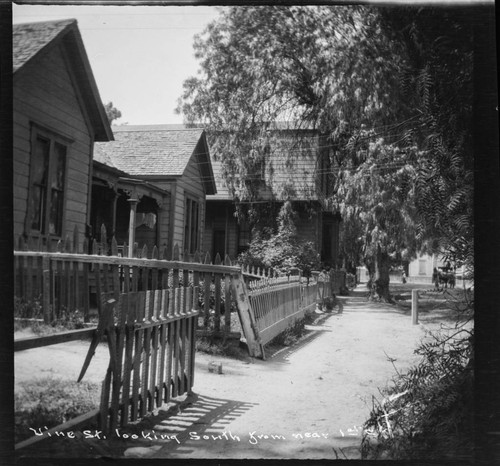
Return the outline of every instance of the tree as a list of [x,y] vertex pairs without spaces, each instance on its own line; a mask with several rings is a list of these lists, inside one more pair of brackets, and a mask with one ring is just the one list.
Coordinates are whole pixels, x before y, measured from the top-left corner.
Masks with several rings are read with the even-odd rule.
[[[331,199],[353,229],[361,230],[365,260],[373,274],[373,293],[388,301],[389,265],[391,256],[405,254],[409,257],[424,247],[458,252],[461,258],[470,255],[470,189],[459,184],[461,178],[469,181],[466,161],[470,138],[468,97],[470,74],[470,40],[459,38],[468,29],[464,17],[439,10],[385,9],[345,6],[227,8],[195,42],[195,50],[201,66],[201,75],[186,81],[179,107],[188,122],[206,125],[214,151],[222,160],[226,178],[236,198],[249,195],[246,180],[263,150],[276,135],[270,130],[270,122],[293,120],[295,127],[314,127],[326,137],[337,181],[336,192]],[[465,239],[464,248],[454,234],[458,226]],[[436,32],[429,33],[426,24],[431,18]],[[365,195],[368,187],[375,198]],[[467,104],[460,109],[460,98]]]
[[107,103],[104,105],[106,113],[109,123],[112,125],[113,121],[118,119],[122,117],[121,111],[114,107],[112,102],[111,101]]

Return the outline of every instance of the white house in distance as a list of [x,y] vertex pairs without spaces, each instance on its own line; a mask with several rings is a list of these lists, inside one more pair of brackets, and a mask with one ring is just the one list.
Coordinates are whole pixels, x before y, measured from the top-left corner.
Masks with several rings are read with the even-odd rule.
[[[446,264],[446,260],[441,256],[437,254],[422,254],[409,263],[408,272],[408,281],[416,283],[432,283],[432,277],[434,268],[444,267]],[[458,280],[462,279],[464,272],[464,266],[455,269],[456,277]]]

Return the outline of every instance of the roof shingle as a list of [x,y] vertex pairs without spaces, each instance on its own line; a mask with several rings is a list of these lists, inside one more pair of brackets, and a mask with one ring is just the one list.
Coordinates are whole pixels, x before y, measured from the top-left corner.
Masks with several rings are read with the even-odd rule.
[[186,128],[181,125],[157,125],[139,126],[126,125],[112,127],[115,139],[113,142],[95,143],[94,160],[116,168],[134,176],[178,176],[182,175],[203,133],[203,129],[197,128]]
[[18,70],[60,34],[73,24],[77,24],[76,19],[69,19],[65,20],[49,21],[44,22],[17,24],[13,25],[13,68],[14,72]]

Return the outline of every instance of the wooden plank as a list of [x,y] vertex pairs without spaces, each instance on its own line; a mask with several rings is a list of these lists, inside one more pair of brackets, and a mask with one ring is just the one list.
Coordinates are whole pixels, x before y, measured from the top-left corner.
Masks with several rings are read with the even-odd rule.
[[[157,401],[158,400],[157,393],[157,383],[156,376],[157,378],[158,354],[159,330],[158,323],[152,328],[151,339],[151,364],[149,384],[149,391],[151,398],[151,410],[158,406]],[[155,290],[151,292],[155,301],[154,302],[153,313],[151,319],[152,322],[158,322],[159,309],[161,297],[161,290]]]
[[56,318],[62,318],[62,310],[65,303],[65,293],[66,289],[64,285],[64,279],[63,262],[58,260],[57,259],[56,263],[54,279],[55,283],[56,295],[56,299],[53,303]]
[[[226,274],[224,277],[224,329],[225,333],[229,333],[231,330],[231,302],[230,281],[230,277]],[[228,265],[228,260],[230,264],[229,257],[226,257],[226,265]]]
[[102,256],[94,254],[81,254],[59,253],[54,253],[31,251],[14,251],[14,256],[21,256],[25,257],[32,256],[55,258],[61,261],[74,260],[81,262],[97,264],[100,263],[125,265],[134,266],[144,266],[153,268],[166,269],[166,268],[184,270],[196,270],[200,272],[237,274],[242,270],[236,266],[214,265],[209,263],[199,264],[192,262],[188,263],[176,260],[170,261],[150,259],[121,257],[107,256]]
[[59,334],[49,335],[38,337],[31,337],[14,340],[14,352],[41,347],[72,341],[88,338],[93,336],[97,327],[92,327],[92,328],[73,330],[67,331]]
[[249,350],[250,355],[258,357],[263,355],[262,347],[259,334],[256,325],[251,305],[245,284],[241,275],[232,277],[231,282],[232,290],[236,300],[241,324]]
[[99,425],[100,429],[106,432],[108,431],[109,399],[110,394],[111,372],[111,367],[108,367],[104,380],[102,384],[101,397],[100,408]]
[[32,301],[38,297],[34,295],[33,288],[33,257],[27,257],[26,260],[26,266],[25,271],[26,277],[26,281],[25,296],[27,300]]
[[[65,299],[64,304],[67,315],[75,309],[73,306],[73,296],[71,266],[74,261],[64,261],[64,275],[63,282],[65,289]],[[64,245],[64,252],[71,252],[70,247],[69,237],[67,235]]]
[[119,408],[123,401],[120,396],[121,392],[122,381],[124,360],[123,359],[123,355],[125,343],[126,321],[127,313],[128,309],[123,306],[122,300],[118,300],[115,308],[118,316],[118,320],[117,324],[113,326],[114,335],[108,336],[108,338],[112,338],[116,340],[116,350],[115,361],[116,361],[113,373],[113,383],[111,405],[111,418],[110,429],[113,430],[117,427],[119,411]]
[[192,333],[192,337],[190,341],[191,343],[190,350],[190,362],[189,367],[190,379],[190,383],[188,387],[188,393],[192,393],[192,387],[194,386],[195,374],[195,365],[196,343],[196,339],[197,317],[191,317],[190,320],[190,326]]
[[[166,378],[165,367],[168,349],[167,344],[167,338],[168,326],[166,323],[162,323],[160,327],[160,351],[159,373],[158,394],[158,398],[157,402],[159,407],[163,401],[166,401],[167,397],[167,387],[165,379]],[[160,317],[162,320],[168,314],[169,298],[169,290],[164,288],[162,298]]]
[[[187,318],[183,318],[180,322],[180,358],[179,356],[180,364],[180,392],[181,394],[185,393],[186,389],[185,378],[186,361],[187,343]],[[184,286],[182,296],[183,294],[182,305],[182,312],[184,315],[189,314],[189,305],[191,298],[191,290]]]
[[172,360],[174,356],[174,351],[175,329],[175,322],[171,322],[167,324],[168,330],[168,343],[167,356],[166,379],[166,393],[167,397],[166,402],[170,401],[171,397],[173,396],[172,391]]
[[[214,329],[216,332],[220,331],[221,315],[221,274],[214,274],[215,297],[215,306],[214,325]],[[220,257],[218,254],[215,259],[220,261]]]
[[[141,325],[140,330],[142,332],[143,346],[144,349],[143,356],[141,382],[141,390],[142,400],[140,412],[140,417],[144,417],[150,406],[152,394],[148,393],[149,385],[148,387],[149,379],[149,373],[151,358],[151,335],[152,329],[149,325],[145,330]],[[144,323],[148,324],[151,318],[149,305],[150,299],[150,291],[143,291],[144,301],[141,305],[144,309],[139,309],[139,312],[142,312],[144,316]]]
[[[191,349],[195,344],[195,339],[196,335],[192,323],[192,318],[188,317],[185,321],[186,331],[186,346],[184,350],[185,360],[185,364],[184,369],[186,381],[185,391],[190,392],[192,385],[191,360],[192,354]],[[186,298],[188,311],[191,311],[193,306],[193,289],[189,288],[188,291],[187,300]]]
[[204,273],[203,277],[204,285],[203,299],[204,305],[204,314],[203,323],[204,329],[208,329],[210,321],[210,302],[211,292],[210,288],[212,277],[210,273]]
[[[176,320],[173,324],[174,330],[173,353],[173,365],[172,382],[173,380],[172,389],[172,397],[176,398],[179,394],[179,382],[178,378],[179,364],[179,348],[180,326],[180,320]],[[174,288],[176,309],[175,310],[176,315],[180,315],[180,305],[181,303],[180,288]]]
[[[132,413],[131,420],[136,421],[139,414],[139,400],[140,402],[139,394],[141,387],[141,365],[143,362],[143,354],[144,348],[143,346],[144,330],[140,328],[136,328],[134,335],[135,342],[134,369],[134,374],[132,392]],[[136,311],[136,323],[142,323],[144,318],[145,295],[144,292],[137,292]],[[141,406],[145,401],[143,392],[141,402]]]
[[123,312],[126,312],[126,338],[123,376],[122,399],[123,403],[121,425],[125,427],[128,423],[130,416],[130,408],[131,396],[130,391],[135,358],[133,353],[134,347],[135,330],[136,308],[136,301],[137,297],[135,293],[128,293],[121,296]]
[[47,257],[43,257],[42,260],[43,276],[42,274],[43,282],[43,311],[44,323],[49,324],[52,319],[51,306],[50,307],[51,285],[51,275],[50,271],[51,267],[51,260]]

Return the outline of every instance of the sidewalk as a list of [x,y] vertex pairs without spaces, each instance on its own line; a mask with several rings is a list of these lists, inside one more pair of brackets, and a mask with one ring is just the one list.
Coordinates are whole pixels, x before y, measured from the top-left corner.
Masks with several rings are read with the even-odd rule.
[[[173,405],[168,414],[162,411],[145,419],[137,425],[120,429],[118,438],[87,442],[95,456],[143,458],[198,458],[239,459],[243,458],[306,459],[360,459],[361,427],[369,415],[373,397],[381,398],[379,391],[395,374],[393,363],[399,372],[418,361],[413,352],[424,333],[423,325],[412,325],[410,317],[389,305],[367,302],[363,296],[365,288],[357,288],[350,297],[341,298],[344,312],[321,315],[317,325],[309,326],[306,336],[295,346],[281,350],[265,361],[257,360],[242,361],[197,353],[194,395]],[[207,371],[210,360],[222,364],[222,374]]]

